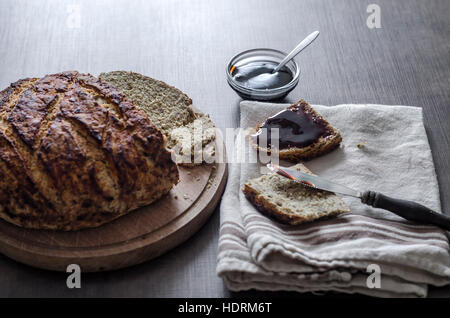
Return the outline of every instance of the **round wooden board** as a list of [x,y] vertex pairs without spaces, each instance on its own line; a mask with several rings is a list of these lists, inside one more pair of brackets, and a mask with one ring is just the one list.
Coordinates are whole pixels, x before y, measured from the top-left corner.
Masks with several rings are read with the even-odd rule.
[[[165,196],[151,205],[139,209],[97,228],[83,230],[71,232],[32,230],[20,228],[0,219],[0,252],[17,261],[36,267],[50,270],[65,271],[69,264],[78,264],[83,272],[93,272],[117,269],[141,263],[156,257],[173,248],[183,242],[196,232],[205,222],[214,210],[220,199],[225,187],[227,175],[227,166],[225,159],[213,165],[203,165],[191,168],[180,167],[180,182]],[[224,146],[223,151],[219,151],[218,157],[225,158]],[[223,145],[223,140],[218,138],[217,143]]]

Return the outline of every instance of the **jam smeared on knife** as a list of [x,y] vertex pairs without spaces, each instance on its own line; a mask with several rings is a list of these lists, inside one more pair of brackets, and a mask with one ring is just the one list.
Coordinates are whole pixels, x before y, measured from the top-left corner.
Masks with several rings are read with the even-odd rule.
[[[266,147],[271,148],[273,141],[272,143],[271,129],[278,128],[279,136],[278,145],[279,149],[285,149],[293,147],[299,148],[306,147],[317,141],[320,137],[328,135],[330,133],[326,122],[303,109],[301,105],[293,105],[271,117],[270,117],[262,124],[257,132],[251,136],[257,142],[260,147]],[[267,133],[267,141],[260,137],[262,136],[263,129],[266,129]]]
[[290,83],[293,79],[293,75],[289,69],[285,66],[281,68],[278,72],[271,73],[279,63],[269,62],[271,61],[257,61],[253,62],[250,62],[239,67],[233,66],[230,71],[231,74],[236,82],[250,89],[270,89],[282,87]]

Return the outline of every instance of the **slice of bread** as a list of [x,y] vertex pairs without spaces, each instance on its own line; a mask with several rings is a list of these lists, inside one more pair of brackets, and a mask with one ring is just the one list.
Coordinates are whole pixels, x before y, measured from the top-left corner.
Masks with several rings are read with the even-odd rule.
[[[249,136],[250,142],[258,151],[262,151],[274,154],[278,154],[279,158],[293,162],[298,162],[302,160],[308,160],[325,154],[338,147],[342,139],[340,132],[336,129],[318,113],[305,101],[303,99],[286,108],[288,110],[294,112],[302,116],[307,116],[307,118],[315,123],[324,126],[326,132],[311,144],[304,147],[295,147],[276,149],[270,149],[270,147],[262,147],[257,144],[256,140],[251,136],[257,134],[261,127],[265,123],[261,123],[257,126],[251,129]],[[279,128],[282,129],[291,129],[289,128]]]
[[[243,192],[249,201],[262,213],[283,223],[295,225],[341,214],[349,212],[348,206],[335,193],[315,189],[281,176],[274,172],[268,174],[248,181],[243,188]],[[310,170],[302,164],[298,164],[292,167],[302,172],[312,174]]]
[[[160,129],[163,134],[166,138],[168,148],[174,150],[178,164],[185,166],[191,166],[200,164],[215,155],[215,145],[214,141],[215,137],[215,127],[209,116],[200,112],[196,112],[192,107],[192,100],[185,94],[178,89],[158,80],[137,73],[125,71],[114,71],[100,74],[100,79],[109,83],[119,89],[147,114],[155,126]],[[194,127],[200,127],[194,131]],[[198,160],[198,158],[203,158],[203,160]]]
[[106,73],[101,73],[99,77],[100,79],[109,83],[119,89],[140,108],[145,111],[153,123],[164,135],[168,135],[171,130],[177,127],[188,124],[196,119],[195,113],[191,107],[192,101],[188,96],[176,88],[169,85],[161,81],[134,72],[120,71],[114,71]]

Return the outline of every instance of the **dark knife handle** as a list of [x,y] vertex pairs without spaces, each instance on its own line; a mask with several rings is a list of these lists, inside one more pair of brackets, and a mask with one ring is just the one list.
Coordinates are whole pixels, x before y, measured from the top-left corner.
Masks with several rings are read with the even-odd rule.
[[384,209],[392,212],[408,220],[419,223],[432,224],[440,227],[448,231],[450,230],[450,217],[436,212],[416,202],[392,198],[377,192],[371,191],[365,191],[361,197],[361,201],[366,204],[374,207]]

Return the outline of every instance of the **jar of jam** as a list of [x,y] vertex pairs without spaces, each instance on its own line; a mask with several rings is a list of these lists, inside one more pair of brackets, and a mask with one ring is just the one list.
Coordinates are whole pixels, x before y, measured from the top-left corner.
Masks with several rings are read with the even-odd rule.
[[271,49],[253,49],[235,55],[230,61],[227,66],[226,72],[229,85],[244,99],[263,100],[283,99],[298,83],[300,71],[297,63],[292,59],[277,72],[272,72],[286,55],[286,53]]

